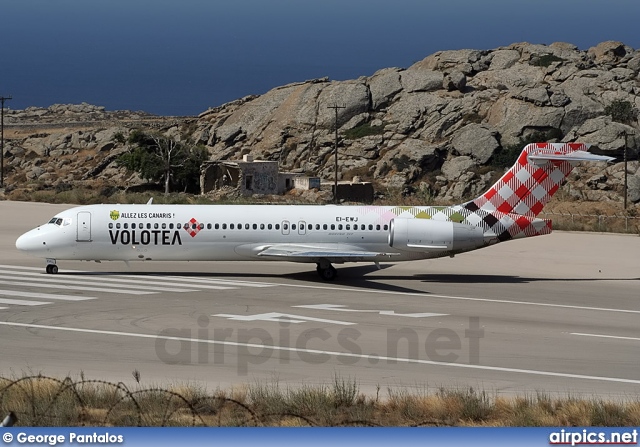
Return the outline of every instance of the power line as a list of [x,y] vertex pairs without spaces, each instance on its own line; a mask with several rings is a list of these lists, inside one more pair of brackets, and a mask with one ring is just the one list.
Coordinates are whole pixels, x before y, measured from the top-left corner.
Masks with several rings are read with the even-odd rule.
[[4,187],[4,104],[6,100],[11,100],[12,98],[11,96],[5,97],[0,95],[0,188]]
[[337,103],[332,106],[327,107],[331,109],[334,109],[335,113],[335,144],[334,148],[335,156],[335,164],[334,187],[334,201],[337,205],[338,201],[338,110],[346,108],[346,105],[338,106]]

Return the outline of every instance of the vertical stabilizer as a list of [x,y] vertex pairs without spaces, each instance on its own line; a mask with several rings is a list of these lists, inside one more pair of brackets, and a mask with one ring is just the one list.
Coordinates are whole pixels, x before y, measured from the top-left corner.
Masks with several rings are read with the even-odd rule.
[[578,143],[534,143],[526,146],[513,166],[483,195],[463,205],[464,209],[474,212],[481,209],[490,213],[513,214],[531,217],[536,217],[559,188],[564,180],[579,161],[610,161],[614,158],[587,153],[589,145]]

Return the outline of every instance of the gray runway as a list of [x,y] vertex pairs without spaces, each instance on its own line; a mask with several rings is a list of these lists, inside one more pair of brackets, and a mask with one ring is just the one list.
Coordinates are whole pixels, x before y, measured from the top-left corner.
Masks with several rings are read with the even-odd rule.
[[285,385],[330,384],[335,376],[356,379],[363,391],[371,393],[389,388],[429,392],[441,388],[472,387],[503,395],[543,392],[622,399],[640,395],[640,236],[562,233],[506,243],[449,259],[391,264],[380,270],[365,264],[338,266],[339,280],[330,284],[319,281],[313,265],[262,262],[242,263],[137,263],[128,268],[122,263],[59,262],[60,275],[45,275],[44,261],[28,257],[15,250],[15,238],[69,206],[0,201],[0,338],[2,345],[0,376],[35,374],[78,377],[133,383],[132,371],[139,370],[143,384],[201,383],[212,389],[259,382]]

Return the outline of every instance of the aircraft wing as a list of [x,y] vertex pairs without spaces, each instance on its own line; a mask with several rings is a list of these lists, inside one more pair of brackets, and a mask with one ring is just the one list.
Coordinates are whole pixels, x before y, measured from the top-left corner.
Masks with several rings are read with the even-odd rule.
[[263,257],[288,258],[291,260],[301,262],[316,262],[320,259],[325,259],[337,263],[349,261],[375,261],[385,257],[398,256],[398,253],[368,251],[352,246],[343,246],[337,249],[333,243],[331,247],[319,245],[278,244],[267,247],[256,255]]

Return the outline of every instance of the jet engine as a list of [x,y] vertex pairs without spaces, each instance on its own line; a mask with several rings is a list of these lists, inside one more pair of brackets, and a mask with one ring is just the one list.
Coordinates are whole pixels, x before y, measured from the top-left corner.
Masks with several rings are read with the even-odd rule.
[[399,250],[417,252],[437,252],[446,251],[461,252],[475,249],[484,245],[484,237],[482,228],[464,224],[445,221],[438,221],[430,219],[401,219],[391,219],[388,240],[390,246]]

